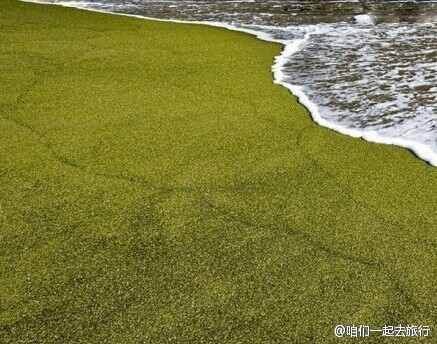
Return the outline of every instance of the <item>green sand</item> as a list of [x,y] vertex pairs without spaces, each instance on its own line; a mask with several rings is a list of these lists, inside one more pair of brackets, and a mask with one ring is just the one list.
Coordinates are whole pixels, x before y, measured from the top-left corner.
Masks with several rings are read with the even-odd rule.
[[[260,41],[249,35],[204,26],[164,23],[58,7],[1,0],[0,15],[0,343],[337,343],[333,333],[335,324],[392,325],[436,325],[436,282],[437,171],[402,148],[369,143],[338,134],[313,124],[306,110],[283,88],[272,83],[270,67],[281,46]],[[381,342],[376,335],[366,342]]]

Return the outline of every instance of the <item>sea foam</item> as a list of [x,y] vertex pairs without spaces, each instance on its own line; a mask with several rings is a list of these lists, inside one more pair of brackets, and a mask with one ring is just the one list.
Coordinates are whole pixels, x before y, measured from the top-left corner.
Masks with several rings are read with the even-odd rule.
[[[311,67],[312,61],[308,63],[305,59],[312,60],[313,56],[305,56],[300,53],[307,51],[309,47],[319,49],[317,38],[333,35],[339,37],[350,29],[350,24],[342,24],[339,28],[347,31],[342,31],[331,25],[311,25],[292,27],[274,27],[267,25],[248,25],[206,20],[195,20],[165,19],[127,13],[115,13],[121,15],[158,21],[205,25],[219,27],[251,34],[262,40],[283,44],[284,48],[281,54],[275,58],[272,68],[274,82],[288,89],[309,111],[313,120],[322,126],[352,137],[362,138],[367,141],[400,146],[409,149],[418,157],[426,161],[433,166],[437,166],[437,133],[436,115],[433,111],[435,104],[429,104],[423,108],[425,112],[423,116],[425,119],[420,122],[420,118],[408,121],[408,116],[391,127],[384,124],[383,118],[379,126],[375,124],[360,127],[355,125],[349,120],[347,111],[337,118],[331,115],[336,114],[336,109],[322,104],[325,99],[318,98],[318,90],[311,90],[312,82],[299,84],[300,79],[293,72],[292,65],[297,65],[296,60]],[[96,3],[81,1],[65,1],[59,2],[52,0],[41,1],[37,0],[21,0],[25,2],[58,4],[62,6],[75,7],[103,13],[114,13],[114,8],[107,5],[96,8]],[[332,91],[339,87],[341,93],[328,94],[328,97],[337,98],[339,94],[346,99],[350,98],[353,93],[346,84],[332,84]],[[374,113],[384,112],[384,107],[390,105],[403,107],[405,102],[400,97],[397,101],[375,103]],[[362,26],[367,29],[375,23],[370,15],[360,15],[355,17],[357,26]],[[353,40],[340,43],[335,41],[329,43],[331,47],[342,49]],[[359,106],[355,110],[365,109],[366,104],[365,99],[357,97],[356,102]],[[369,61],[364,61],[369,71],[377,65],[370,54]],[[381,34],[390,38],[396,39],[396,31],[390,30]],[[406,87],[414,85],[418,81],[410,79]],[[433,46],[429,46],[428,50],[431,55],[436,51]],[[428,87],[429,75],[425,75],[423,80]],[[367,86],[365,78],[361,86],[365,91]],[[362,119],[366,120],[367,113],[363,110]],[[428,67],[432,69],[437,67],[431,63]],[[322,71],[329,76],[332,71]],[[336,63],[338,56],[329,64]],[[425,113],[431,108],[429,116]],[[401,27],[400,30],[409,30]],[[390,75],[391,70],[385,74]],[[435,93],[435,88],[430,90]],[[351,76],[345,75],[346,79]],[[419,126],[424,125],[424,129]]]
[[374,20],[372,16],[367,14],[363,14],[361,15],[357,15],[356,14],[355,19],[358,24],[365,25],[374,25]]

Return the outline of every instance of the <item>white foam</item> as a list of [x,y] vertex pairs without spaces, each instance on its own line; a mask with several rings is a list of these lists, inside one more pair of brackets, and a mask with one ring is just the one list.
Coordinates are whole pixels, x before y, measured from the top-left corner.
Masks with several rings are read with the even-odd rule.
[[375,24],[374,20],[372,16],[367,14],[363,14],[361,15],[357,15],[356,14],[355,19],[357,23],[357,24],[364,25],[373,25]]
[[[276,39],[271,34],[264,32],[220,22],[190,21],[186,21],[174,19],[161,19],[141,15],[118,13],[88,7],[86,6],[95,4],[84,1],[76,2],[59,2],[55,3],[46,1],[32,0],[19,0],[25,2],[43,4],[51,4],[69,7],[74,7],[100,13],[120,15],[125,16],[162,22],[168,22],[185,24],[206,25],[251,34],[264,41],[279,43],[284,45],[284,49],[279,56],[275,57],[275,61],[272,67],[274,82],[288,89],[299,101],[304,106],[308,109],[313,120],[320,125],[345,135],[357,138],[361,138],[367,141],[372,142],[398,146],[406,148],[410,150],[418,157],[426,161],[431,165],[437,167],[437,152],[435,152],[428,146],[419,142],[398,137],[385,136],[374,130],[362,130],[350,128],[337,123],[331,122],[321,116],[319,107],[309,99],[302,86],[292,84],[286,81],[285,66],[291,55],[301,50],[303,45],[309,40],[312,34],[321,33],[317,30],[324,30],[324,27],[318,28],[315,26],[305,28],[306,32],[303,38],[291,40]],[[360,15],[355,17],[358,24],[369,25],[374,25],[372,17],[368,15]]]

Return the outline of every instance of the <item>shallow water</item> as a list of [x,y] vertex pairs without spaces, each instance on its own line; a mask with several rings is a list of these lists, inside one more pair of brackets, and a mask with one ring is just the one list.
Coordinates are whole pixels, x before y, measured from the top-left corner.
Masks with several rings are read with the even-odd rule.
[[157,18],[196,21],[220,22],[239,28],[247,28],[264,34],[264,38],[278,40],[285,44],[286,48],[274,67],[276,81],[291,90],[310,111],[317,122],[325,126],[343,133],[372,141],[400,145],[410,149],[423,159],[437,167],[437,2],[418,2],[400,3],[351,1],[314,3],[307,1],[183,1],[124,0],[74,1],[43,0],[48,2],[113,12],[141,15]]

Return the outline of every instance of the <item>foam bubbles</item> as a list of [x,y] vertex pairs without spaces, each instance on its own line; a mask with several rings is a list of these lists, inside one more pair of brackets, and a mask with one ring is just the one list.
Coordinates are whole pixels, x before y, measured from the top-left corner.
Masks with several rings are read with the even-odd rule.
[[61,0],[39,0],[44,3],[55,3],[105,12],[109,12],[149,19],[212,25],[253,34],[260,39],[285,44],[280,56],[276,57],[272,70],[275,82],[289,89],[310,112],[313,119],[321,125],[341,133],[370,141],[401,146],[409,149],[432,165],[437,165],[437,22],[408,24],[398,23],[374,25],[373,17],[367,14],[355,16],[355,23],[340,21],[330,24],[290,25],[290,20],[300,20],[302,16],[290,16],[285,20],[279,15],[268,15],[264,6],[261,12],[246,1],[213,1],[125,0],[121,3],[114,0],[87,1]]
[[357,24],[364,25],[373,25],[375,24],[374,19],[371,15],[367,14],[362,14],[360,15],[356,15],[355,18]]

